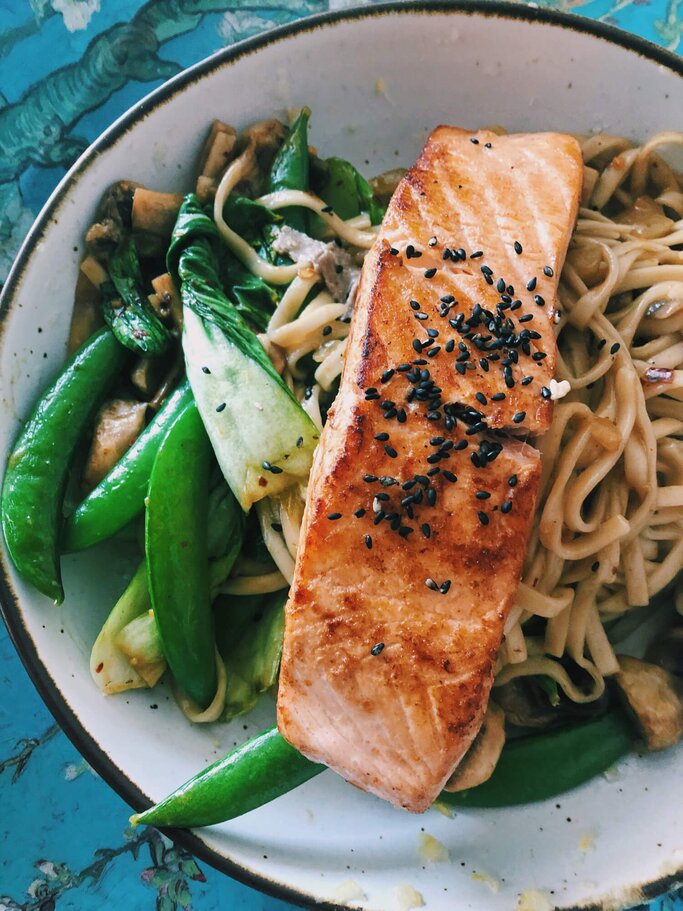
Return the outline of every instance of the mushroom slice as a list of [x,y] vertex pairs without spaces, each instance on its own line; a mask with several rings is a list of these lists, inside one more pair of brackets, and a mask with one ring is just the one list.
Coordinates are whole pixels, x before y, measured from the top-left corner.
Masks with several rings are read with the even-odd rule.
[[479,733],[471,746],[445,786],[446,791],[455,792],[474,787],[481,784],[490,778],[500,757],[505,741],[505,713],[495,702],[490,701]]
[[97,416],[90,450],[83,474],[83,482],[87,489],[92,489],[105,477],[138,437],[144,427],[147,403],[129,399],[115,399],[106,403],[100,410]]
[[664,749],[676,743],[683,734],[683,689],[680,682],[672,674],[660,667],[630,656],[619,656],[620,671],[615,678],[618,685],[620,694],[635,717],[644,737],[648,750],[654,751]]

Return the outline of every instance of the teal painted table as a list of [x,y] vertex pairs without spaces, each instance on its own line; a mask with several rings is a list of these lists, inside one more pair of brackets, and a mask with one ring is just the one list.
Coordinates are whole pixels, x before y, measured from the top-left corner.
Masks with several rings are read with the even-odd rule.
[[[352,5],[344,0],[244,0],[232,4],[212,0],[0,0],[0,182],[0,268],[0,280],[4,279],[15,252],[39,208],[75,158],[117,116],[168,77],[227,44],[307,14]],[[3,628],[0,632],[0,911],[88,911],[107,907],[126,911],[192,909],[206,911],[284,911],[291,906],[262,895],[202,865],[152,829],[134,832],[124,826],[130,810],[91,770],[55,724],[33,688]],[[683,4],[678,0],[542,0],[537,5],[563,8],[617,25],[676,51],[683,48]],[[156,38],[157,53],[129,54],[120,66],[110,52],[115,39],[135,46],[135,32]],[[49,76],[62,68],[71,68],[79,96],[53,95]],[[653,905],[649,911],[683,911],[683,892]],[[109,77],[96,85],[89,74],[106,67]]]

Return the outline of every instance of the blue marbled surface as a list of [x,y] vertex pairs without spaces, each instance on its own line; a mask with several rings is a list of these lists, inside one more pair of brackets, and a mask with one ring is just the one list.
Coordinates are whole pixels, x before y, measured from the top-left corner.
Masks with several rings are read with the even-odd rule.
[[[231,4],[213,0],[0,0],[0,280],[4,279],[15,252],[39,208],[76,157],[116,117],[166,78],[227,44],[306,14],[352,5],[344,0],[248,0]],[[103,908],[214,911],[284,911],[290,905],[264,896],[195,861],[153,830],[133,832],[125,827],[129,809],[87,765],[54,722],[25,673],[4,629],[0,626],[0,911],[95,911]],[[542,0],[537,5],[560,8],[609,22],[677,51],[683,47],[683,2],[677,0]],[[683,892],[650,906],[652,911],[683,911]],[[156,42],[156,52],[135,55],[137,35]],[[105,88],[97,88],[89,76],[89,65],[106,71]],[[124,65],[119,65],[110,52],[116,42],[128,46]]]

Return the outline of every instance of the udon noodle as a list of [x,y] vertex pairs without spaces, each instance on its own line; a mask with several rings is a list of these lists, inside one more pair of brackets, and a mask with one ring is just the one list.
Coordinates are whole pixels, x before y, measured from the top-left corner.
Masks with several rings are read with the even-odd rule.
[[[542,487],[521,584],[508,619],[495,682],[498,686],[520,676],[544,674],[554,679],[566,696],[579,703],[598,699],[605,687],[604,678],[619,668],[607,631],[614,620],[645,605],[676,577],[683,563],[683,180],[657,152],[661,145],[683,146],[683,133],[661,133],[640,147],[610,135],[580,136],[586,169],[582,207],[560,283],[556,330],[559,352],[554,419],[550,431],[538,442],[543,458]],[[275,364],[319,428],[323,425],[322,403],[331,397],[341,374],[348,331],[347,307],[323,290],[301,308],[316,283],[316,274],[300,270],[285,292],[262,339]],[[260,518],[267,546],[285,579],[291,582],[305,494],[303,490],[260,506]],[[370,246],[374,235],[366,217],[346,222],[327,216],[328,227],[361,252]],[[222,219],[223,202],[238,178],[239,165],[225,175],[216,196],[217,226],[232,248],[236,241]],[[296,202],[320,213],[320,202],[308,194],[289,192],[260,200],[274,209]],[[301,360],[309,354],[316,365],[313,385],[307,385]],[[270,275],[270,280],[289,281],[293,274]],[[567,658],[582,672],[569,674]],[[683,614],[683,597],[677,597],[677,608]]]

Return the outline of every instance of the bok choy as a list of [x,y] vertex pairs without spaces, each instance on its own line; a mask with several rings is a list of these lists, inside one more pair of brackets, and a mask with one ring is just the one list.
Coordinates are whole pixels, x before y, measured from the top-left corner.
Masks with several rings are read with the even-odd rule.
[[204,211],[195,194],[189,194],[182,204],[168,253],[168,269],[179,276],[183,306],[183,345],[187,374],[197,405],[224,476],[244,510],[265,496],[271,496],[307,479],[319,434],[315,426],[277,372],[256,335],[223,290],[220,280],[220,247],[215,223]]

